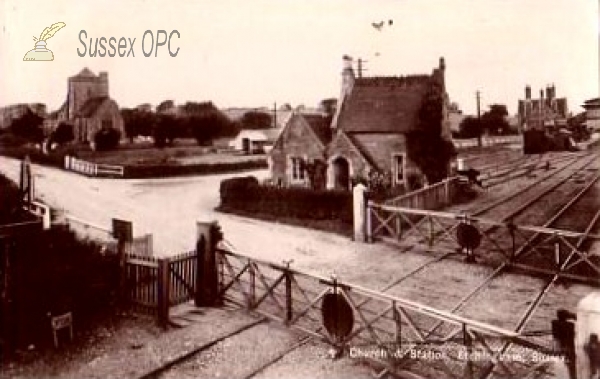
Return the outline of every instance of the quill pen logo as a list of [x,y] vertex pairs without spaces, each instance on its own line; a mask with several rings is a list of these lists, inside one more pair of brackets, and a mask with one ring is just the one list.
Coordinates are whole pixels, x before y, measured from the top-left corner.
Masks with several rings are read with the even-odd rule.
[[53,61],[54,57],[52,51],[46,48],[46,41],[53,36],[59,30],[67,25],[63,22],[58,22],[44,29],[39,38],[34,36],[35,48],[27,52],[22,61]]

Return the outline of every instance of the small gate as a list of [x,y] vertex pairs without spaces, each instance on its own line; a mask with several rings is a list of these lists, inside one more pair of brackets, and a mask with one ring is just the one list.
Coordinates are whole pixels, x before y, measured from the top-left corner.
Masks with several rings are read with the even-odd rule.
[[130,254],[126,254],[126,276],[128,299],[133,310],[145,314],[156,315],[161,323],[167,325],[169,308],[195,299],[197,280],[197,254],[195,250],[170,257],[160,258]]

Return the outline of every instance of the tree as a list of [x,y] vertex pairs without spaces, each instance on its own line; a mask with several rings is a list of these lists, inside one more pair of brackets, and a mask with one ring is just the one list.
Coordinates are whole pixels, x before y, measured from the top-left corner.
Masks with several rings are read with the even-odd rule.
[[56,143],[62,145],[67,143],[73,141],[75,137],[72,125],[61,122],[55,130],[51,134],[49,140],[49,144]]
[[153,135],[153,129],[157,118],[155,113],[147,112],[136,109],[122,109],[121,112],[124,122],[124,126],[126,135],[131,141],[138,136],[149,136]]
[[336,112],[337,106],[337,99],[335,98],[329,98],[322,100],[320,103],[320,107],[322,111],[326,114],[326,117],[328,125],[330,125]]
[[153,134],[154,142],[155,146],[160,148],[164,147],[168,145],[172,145],[175,138],[177,134],[177,121],[175,117],[170,115],[161,114],[157,116],[156,122],[154,126]]
[[27,111],[20,117],[13,120],[10,126],[10,131],[16,136],[22,137],[31,142],[39,143],[44,140],[44,135],[42,127],[43,123],[43,118],[33,112],[28,108]]
[[241,121],[242,129],[266,129],[271,128],[272,124],[272,117],[269,113],[258,111],[250,111],[243,114]]
[[431,184],[441,181],[447,176],[450,160],[456,155],[456,151],[452,142],[442,138],[441,131],[442,130],[443,100],[441,87],[435,83],[431,83],[430,87],[424,97],[418,113],[418,124],[416,129],[406,134],[407,157],[416,164],[426,177],[428,182]]
[[292,107],[289,103],[284,103],[284,104],[280,106],[279,110],[284,111],[292,111],[293,108]]
[[169,109],[170,109],[174,107],[174,101],[172,100],[166,100],[162,102],[157,106],[156,111],[158,113],[162,113]]
[[505,134],[509,132],[510,126],[506,120],[506,116],[508,116],[508,111],[506,105],[500,104],[490,104],[490,109],[481,116],[481,124],[483,131],[489,134],[495,135],[496,134]]
[[121,132],[117,129],[113,128],[103,128],[98,131],[94,136],[94,143],[96,151],[104,151],[113,150],[118,147],[121,136]]
[[483,131],[482,125],[479,119],[475,117],[471,116],[466,116],[461,122],[459,126],[459,138],[478,138],[482,135]]

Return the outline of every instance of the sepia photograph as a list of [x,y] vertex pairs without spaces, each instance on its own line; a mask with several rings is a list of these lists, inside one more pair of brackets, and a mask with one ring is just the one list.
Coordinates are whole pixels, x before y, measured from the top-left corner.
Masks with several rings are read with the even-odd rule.
[[31,379],[353,378],[450,379],[600,379],[600,0],[52,0],[0,0],[0,378]]

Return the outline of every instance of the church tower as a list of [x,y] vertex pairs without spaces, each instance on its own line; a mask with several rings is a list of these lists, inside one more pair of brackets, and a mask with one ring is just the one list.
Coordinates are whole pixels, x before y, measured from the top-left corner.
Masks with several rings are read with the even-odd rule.
[[84,68],[80,73],[68,79],[68,96],[67,119],[71,119],[75,117],[77,113],[89,99],[107,97],[109,96],[108,81],[108,74],[105,72],[100,72],[98,76],[94,75],[88,68]]

